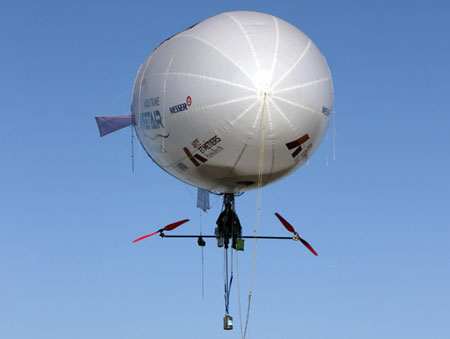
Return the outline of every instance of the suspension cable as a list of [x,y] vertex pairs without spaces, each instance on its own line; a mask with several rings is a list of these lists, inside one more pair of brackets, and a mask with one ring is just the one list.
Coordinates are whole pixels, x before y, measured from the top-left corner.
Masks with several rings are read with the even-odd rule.
[[227,249],[228,248],[224,247],[224,265],[225,269],[224,276],[224,291],[225,309],[225,313],[228,314],[229,314],[229,303],[228,294],[229,296],[228,289],[228,260]]
[[236,263],[237,267],[239,310],[241,334],[242,339],[245,339],[248,331],[250,317],[250,313],[254,280],[254,276],[256,260],[257,248],[258,241],[257,237],[258,231],[258,227],[260,223],[261,206],[262,194],[263,176],[264,158],[264,144],[265,124],[266,108],[267,110],[266,98],[267,94],[264,92],[264,99],[263,106],[261,123],[260,144],[258,168],[257,196],[256,205],[256,211],[254,229],[254,245],[252,258],[252,262],[249,293],[248,298],[247,316],[246,314],[245,326],[243,329],[242,322],[242,318],[240,298],[240,287],[239,278],[238,261],[238,257],[236,254]]
[[[204,302],[204,246],[200,246],[201,248],[201,271],[202,289],[202,299]],[[200,237],[202,237],[202,211],[200,208],[200,219],[199,217],[200,223]]]

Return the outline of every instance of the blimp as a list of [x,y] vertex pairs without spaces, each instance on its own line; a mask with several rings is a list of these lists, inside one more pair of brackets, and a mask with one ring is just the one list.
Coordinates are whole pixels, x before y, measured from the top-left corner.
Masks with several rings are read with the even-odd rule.
[[205,20],[163,41],[151,54],[140,67],[134,83],[130,115],[116,118],[123,123],[118,125],[112,118],[103,117],[103,133],[113,131],[114,127],[123,127],[133,124],[142,146],[153,161],[162,169],[173,176],[191,185],[210,191],[222,193],[236,193],[258,188],[258,178],[262,179],[261,185],[265,186],[287,176],[303,165],[314,152],[320,143],[329,124],[333,105],[333,88],[331,75],[325,58],[311,40],[297,28],[283,20],[271,15],[252,12],[229,12]]
[[[214,237],[225,247],[239,248],[239,242],[243,237],[235,210],[234,197],[243,192],[263,187],[283,178],[300,168],[314,153],[326,132],[333,112],[334,92],[331,74],[325,58],[308,36],[291,24],[275,16],[258,12],[238,11],[223,13],[204,20],[161,42],[139,68],[132,91],[131,114],[116,116],[96,116],[101,137],[126,126],[132,126],[148,156],[164,171],[183,182],[199,188],[199,192],[211,192],[223,195],[223,208]],[[294,240],[299,240],[316,254],[287,221],[277,213],[278,220],[293,234]],[[187,219],[168,225],[141,239],[159,232],[162,236],[187,221]]]

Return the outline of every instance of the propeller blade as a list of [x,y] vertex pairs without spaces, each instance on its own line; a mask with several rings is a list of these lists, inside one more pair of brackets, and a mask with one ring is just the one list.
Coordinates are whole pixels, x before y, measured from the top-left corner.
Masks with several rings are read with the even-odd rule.
[[285,227],[287,230],[295,234],[296,232],[293,226],[279,214],[277,213],[275,213],[275,214],[280,221]]
[[150,234],[144,236],[132,241],[134,243],[154,235],[160,232],[165,231],[170,231],[185,223],[189,221],[189,219],[185,219],[181,221],[180,221],[167,225],[163,228]]
[[163,230],[168,231],[170,231],[185,223],[189,221],[189,219],[184,219],[184,220],[173,223],[168,225],[163,228]]
[[158,233],[160,231],[156,231],[156,232],[146,235],[132,241],[134,243],[136,242],[144,239],[154,235]]
[[302,239],[291,224],[279,214],[277,213],[275,213],[275,214],[280,221],[285,227],[287,230],[293,233],[294,233],[294,235],[298,237],[298,240],[300,240],[304,246],[308,248],[314,255],[318,256],[317,252],[312,248],[312,247],[306,240]]
[[299,237],[298,234],[297,235],[304,246],[308,248],[315,256],[318,256],[317,252],[313,249],[311,245],[305,240]]

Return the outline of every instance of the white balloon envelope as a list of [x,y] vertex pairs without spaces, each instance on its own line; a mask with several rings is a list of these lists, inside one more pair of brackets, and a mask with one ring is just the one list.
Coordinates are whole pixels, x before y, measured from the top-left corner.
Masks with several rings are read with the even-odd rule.
[[132,114],[139,140],[151,158],[164,170],[182,181],[207,190],[224,193],[235,193],[257,188],[260,173],[263,187],[291,173],[304,164],[318,146],[328,126],[333,108],[333,89],[331,75],[325,59],[311,40],[299,30],[285,21],[270,15],[253,12],[228,12],[209,18],[161,43],[141,66],[135,81],[132,99]]

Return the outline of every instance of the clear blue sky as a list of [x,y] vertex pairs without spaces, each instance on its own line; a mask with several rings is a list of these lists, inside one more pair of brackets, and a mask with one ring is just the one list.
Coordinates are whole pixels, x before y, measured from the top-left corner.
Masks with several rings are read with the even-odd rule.
[[[294,174],[262,191],[262,219],[259,234],[287,235],[272,213],[282,213],[319,252],[317,259],[296,242],[258,242],[251,320],[250,338],[391,339],[450,339],[450,66],[450,4],[445,1],[169,1],[14,1],[0,4],[0,96],[1,100],[0,241],[0,339],[240,338],[237,284],[232,289],[231,310],[236,329],[230,333],[222,330],[223,305],[222,252],[209,240],[205,249],[205,300],[201,298],[200,248],[192,241],[152,238],[134,245],[131,240],[178,219],[191,218],[191,222],[180,228],[180,233],[198,232],[201,223],[205,233],[212,232],[220,207],[220,199],[213,198],[214,209],[201,216],[195,205],[196,190],[160,171],[142,151],[136,151],[136,172],[131,172],[129,130],[99,139],[93,116],[100,114],[123,114],[129,110],[132,84],[140,64],[161,41],[203,19],[229,10],[253,10],[273,14],[297,26],[313,40],[327,59],[334,79],[337,138],[336,160],[326,166],[327,146],[325,139],[308,164]],[[251,233],[255,219],[256,193],[252,191],[239,198],[237,208],[246,233]],[[245,310],[249,283],[252,244],[240,257],[241,300]]]

